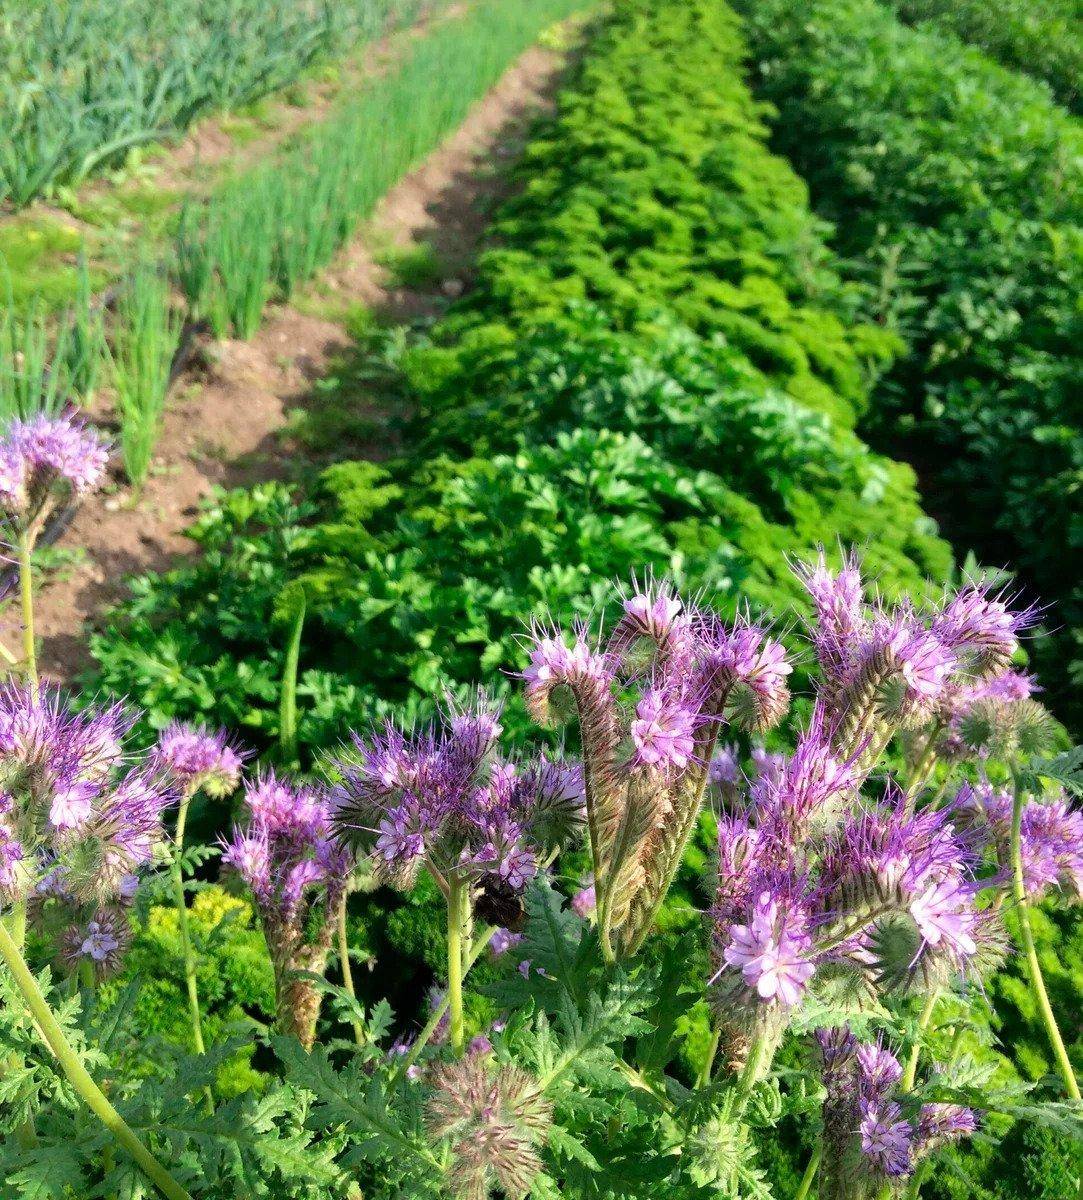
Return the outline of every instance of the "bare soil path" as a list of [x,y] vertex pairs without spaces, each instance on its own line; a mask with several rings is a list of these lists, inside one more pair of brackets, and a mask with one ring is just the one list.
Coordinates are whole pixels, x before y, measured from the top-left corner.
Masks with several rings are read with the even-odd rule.
[[[195,549],[184,533],[203,499],[217,486],[238,486],[289,476],[299,450],[286,430],[290,411],[302,405],[317,379],[351,342],[343,322],[311,314],[318,306],[301,298],[296,304],[270,309],[261,330],[249,341],[224,341],[209,346],[201,373],[179,381],[171,397],[153,471],[137,501],[124,493],[118,470],[114,490],[88,498],[59,542],[78,556],[62,571],[51,573],[38,593],[37,618],[42,673],[55,681],[68,682],[89,663],[85,626],[126,594],[126,576],[166,570]],[[486,229],[490,207],[508,188],[507,173],[496,168],[518,155],[531,122],[550,104],[565,59],[561,53],[536,46],[525,53],[441,146],[385,196],[367,227],[320,279],[312,293],[333,294],[340,312],[356,301],[392,320],[438,313],[467,284],[469,268]],[[429,284],[403,288],[374,258],[374,247],[406,247],[427,241],[453,272]],[[368,412],[359,403],[358,416],[382,430],[362,452],[377,460],[394,451],[394,436],[373,401]],[[0,640],[17,645],[17,615],[11,604],[0,617]]]

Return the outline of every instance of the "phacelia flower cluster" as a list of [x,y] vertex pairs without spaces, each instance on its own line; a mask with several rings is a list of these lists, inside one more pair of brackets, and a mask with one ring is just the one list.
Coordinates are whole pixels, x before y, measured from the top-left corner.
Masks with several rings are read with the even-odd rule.
[[248,820],[234,828],[232,838],[223,843],[223,864],[237,873],[250,889],[259,911],[275,974],[279,1027],[296,1034],[304,1044],[311,1045],[320,1004],[320,993],[299,972],[321,973],[326,963],[337,909],[346,891],[352,863],[351,854],[333,836],[330,798],[321,788],[287,783],[268,771],[245,787],[243,806]]
[[378,879],[402,887],[409,886],[423,863],[443,887],[454,881],[513,894],[521,893],[548,857],[557,851],[582,824],[583,776],[578,766],[542,759],[519,764],[501,759],[497,752],[501,729],[498,710],[481,696],[468,709],[448,708],[441,724],[410,732],[390,724],[366,741],[355,737],[357,761],[336,764],[341,781],[335,788],[336,825],[340,835],[371,856]]
[[605,639],[594,638],[583,624],[568,630],[536,626],[528,643],[529,663],[522,674],[528,708],[542,724],[574,714],[579,722],[585,761],[586,802],[600,928],[605,945],[612,939],[632,949],[642,940],[676,869],[684,845],[699,810],[710,771],[717,780],[732,772],[729,761],[710,764],[720,728],[763,734],[775,725],[788,708],[790,665],[781,644],[744,616],[728,624],[709,610],[684,602],[667,584],[649,580],[622,597],[622,613]]
[[904,795],[892,789],[877,803],[859,795],[854,762],[839,760],[818,709],[797,747],[776,773],[753,781],[746,806],[718,814],[718,885],[711,915],[712,944],[716,967],[710,986],[734,1055],[755,1036],[779,1037],[821,969],[835,976],[844,973],[865,992],[942,983],[969,966],[993,938],[992,918],[978,912],[975,855],[971,841],[957,830],[951,809],[907,814]]
[[848,1200],[853,1196],[870,1194],[880,1183],[909,1176],[920,1159],[942,1145],[973,1133],[977,1122],[971,1109],[948,1103],[923,1103],[898,1090],[904,1072],[896,1055],[882,1043],[860,1043],[846,1027],[818,1030],[817,1038],[823,1063],[823,1079],[826,1090],[823,1108],[824,1146],[820,1192],[825,1200]]
[[24,528],[30,527],[42,514],[51,498],[91,491],[101,483],[108,461],[108,447],[98,436],[73,415],[65,414],[55,418],[39,415],[27,421],[12,421],[0,442],[0,508],[9,520]]
[[176,780],[181,790],[191,795],[198,791],[204,791],[213,798],[222,798],[235,791],[240,782],[245,755],[235,749],[226,733],[221,731],[211,732],[202,727],[173,722],[160,733],[156,749],[156,758],[164,770]]
[[[1029,899],[1038,900],[1055,888],[1075,900],[1083,899],[1083,812],[1071,805],[1062,792],[1047,796],[1030,798],[1023,803],[1020,828],[1020,853],[1025,891]],[[1006,883],[1010,880],[1009,853],[1014,798],[1010,790],[997,788],[986,782],[976,787],[964,783],[957,796],[956,803],[960,810],[976,814],[978,826],[1000,867],[999,882]]]
[[0,900],[8,904],[29,898],[47,878],[62,878],[64,892],[79,903],[97,905],[117,898],[130,878],[151,861],[162,834],[162,813],[175,798],[174,787],[150,759],[140,761],[125,753],[124,740],[132,724],[132,716],[119,706],[73,712],[56,690],[9,684],[0,693]]
[[814,564],[798,565],[797,572],[812,600],[816,617],[809,630],[823,675],[821,696],[841,747],[849,753],[902,725],[912,726],[957,709],[965,696],[997,677],[1006,678],[1008,666],[1018,647],[1018,634],[1036,619],[1036,609],[1013,610],[1003,595],[993,593],[983,582],[968,583],[936,604],[920,609],[908,601],[891,608],[879,598],[867,600],[857,557],[848,555],[839,571],[831,570],[822,553]]

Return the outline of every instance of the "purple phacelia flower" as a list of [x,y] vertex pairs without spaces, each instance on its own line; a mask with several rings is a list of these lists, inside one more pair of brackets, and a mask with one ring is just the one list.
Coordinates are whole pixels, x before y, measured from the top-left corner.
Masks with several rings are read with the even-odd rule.
[[894,1054],[883,1046],[881,1042],[859,1044],[856,1049],[856,1058],[861,1078],[861,1092],[868,1100],[874,1100],[887,1094],[902,1077],[903,1071],[901,1064]]
[[89,821],[94,811],[96,802],[99,798],[99,789],[94,785],[84,782],[73,781],[69,784],[61,783],[55,790],[51,800],[49,812],[49,822],[54,829],[63,831],[79,829]]
[[89,963],[96,978],[100,980],[116,973],[131,942],[131,931],[126,914],[121,909],[100,909],[88,920],[72,924],[62,933],[59,943],[61,959],[70,971],[77,971],[84,962]]
[[244,756],[235,749],[224,732],[211,732],[202,727],[173,722],[160,734],[157,746],[157,757],[163,768],[170,772],[188,793],[204,790],[213,797],[220,798],[232,793],[239,784]]
[[843,1083],[852,1072],[859,1043],[848,1027],[844,1026],[817,1029],[815,1034],[821,1053],[828,1090],[832,1091],[832,1082]]
[[717,747],[709,765],[708,774],[709,783],[713,786],[726,791],[737,786],[742,778],[738,760],[736,747],[730,743]]
[[223,844],[223,863],[235,868],[251,889],[266,920],[290,924],[318,888],[325,919],[329,922],[346,885],[350,867],[350,856],[335,842],[331,828],[331,810],[327,795],[312,787],[289,785],[269,771],[246,787],[244,805],[248,815],[247,827],[236,827],[231,839]]
[[746,983],[763,1001],[775,1001],[790,1008],[800,1001],[816,968],[811,940],[799,920],[795,921],[766,890],[758,897],[747,925],[732,925],[729,930],[730,941],[722,954],[726,965],[740,970]]
[[697,722],[697,710],[688,706],[680,693],[657,686],[641,697],[636,706],[636,715],[630,726],[630,733],[635,750],[633,761],[635,765],[679,770],[687,765],[694,753],[694,735]]
[[931,624],[931,630],[940,642],[959,655],[967,658],[973,670],[980,674],[1003,669],[1018,648],[1018,633],[1037,619],[1038,611],[1034,608],[1012,611],[1002,596],[992,596],[984,583],[968,584],[947,600]]
[[976,1130],[977,1122],[974,1112],[968,1107],[951,1103],[928,1103],[921,1106],[916,1133],[917,1140],[925,1149],[970,1135]]
[[837,573],[827,566],[825,554],[821,549],[815,564],[796,564],[794,570],[810,595],[815,609],[816,619],[811,627],[811,634],[821,668],[828,683],[834,685],[847,683],[854,668],[854,651],[866,629],[865,607],[859,561],[854,553],[844,557],[842,568]]
[[409,734],[389,726],[366,743],[355,738],[361,763],[339,763],[340,782],[334,791],[335,823],[341,835],[370,853],[379,879],[398,886],[409,886],[423,860],[440,880],[454,878],[474,884],[491,875],[519,892],[538,874],[540,860],[564,843],[582,822],[582,772],[575,764],[556,764],[544,758],[521,766],[497,759],[495,740],[500,730],[493,707],[479,695],[473,712],[450,710],[443,729],[434,726]]
[[588,876],[583,886],[574,893],[571,899],[571,908],[578,916],[585,920],[595,912],[597,905],[596,891],[592,876]]
[[504,927],[498,927],[491,936],[489,946],[491,954],[495,957],[501,956],[521,943],[523,939],[522,935]]
[[875,1170],[889,1177],[905,1176],[911,1169],[911,1147],[913,1128],[909,1122],[902,1118],[900,1106],[894,1101],[870,1101],[863,1099],[859,1102],[860,1110],[860,1131],[862,1153]]
[[781,756],[774,769],[759,776],[752,789],[752,798],[759,819],[763,824],[778,823],[797,837],[812,823],[822,826],[831,826],[858,790],[861,779],[854,757],[842,759],[832,749],[831,740],[824,727],[823,707],[817,703],[812,720],[800,738],[795,752],[788,758]]
[[108,459],[108,447],[74,415],[66,414],[55,418],[39,415],[27,421],[13,420],[0,443],[0,505],[9,517],[25,527],[38,517],[55,487],[65,488],[76,494],[83,494],[98,486],[104,475]]
[[949,879],[930,884],[922,893],[910,901],[909,910],[925,943],[932,947],[944,950],[960,961],[974,954],[977,948],[974,936],[978,925],[978,919],[974,904],[973,890],[959,881]]

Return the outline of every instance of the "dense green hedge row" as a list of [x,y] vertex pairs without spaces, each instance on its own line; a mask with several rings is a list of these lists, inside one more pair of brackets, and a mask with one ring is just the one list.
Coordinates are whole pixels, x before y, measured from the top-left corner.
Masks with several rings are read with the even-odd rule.
[[400,357],[394,381],[419,407],[406,461],[385,469],[349,462],[328,470],[311,498],[298,502],[279,486],[229,496],[196,527],[206,553],[197,565],[137,585],[135,597],[93,644],[101,669],[94,682],[133,696],[161,720],[179,710],[274,734],[282,631],[273,627],[274,607],[287,581],[301,579],[309,602],[302,661],[302,744],[324,747],[389,703],[426,703],[444,678],[465,684],[519,664],[516,635],[532,612],[589,613],[601,581],[652,565],[709,590],[713,601],[731,609],[743,601],[783,616],[800,600],[785,559],[836,539],[868,546],[869,567],[887,590],[914,589],[950,573],[950,555],[918,505],[911,469],[871,453],[851,429],[867,402],[869,381],[896,348],[895,338],[852,318],[861,295],[841,282],[800,180],[765,144],[767,128],[740,75],[743,48],[733,12],[712,0],[657,5],[628,0],[598,29],[573,85],[525,156],[520,195],[503,210],[472,297]]
[[981,47],[1001,62],[1047,82],[1058,100],[1078,114],[1082,111],[1080,90],[1083,85],[1083,9],[1078,0],[1003,0],[889,0],[903,18],[912,23],[927,21]]
[[1039,597],[1056,605],[1050,623],[1063,631],[1044,647],[1050,680],[1065,702],[1066,666],[1073,659],[1077,693],[1083,667],[1071,630],[1083,626],[1083,601],[1076,564],[1083,540],[1079,511],[1083,468],[1083,367],[1079,297],[1083,289],[1083,127],[1050,100],[1046,89],[928,26],[911,29],[874,0],[741,0],[756,58],[760,92],[779,109],[774,142],[808,179],[817,210],[838,224],[837,245],[876,287],[876,319],[899,326],[910,346],[880,390],[871,419],[878,443],[898,447],[901,438],[928,469],[930,505],[959,542],[1020,571]]

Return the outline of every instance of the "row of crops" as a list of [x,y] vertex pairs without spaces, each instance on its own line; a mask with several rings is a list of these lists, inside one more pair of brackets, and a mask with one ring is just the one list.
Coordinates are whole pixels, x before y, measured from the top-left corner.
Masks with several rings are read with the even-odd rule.
[[547,24],[570,13],[575,0],[544,0],[506,14],[494,0],[483,0],[460,18],[441,22],[410,47],[395,67],[356,96],[347,97],[322,120],[299,134],[274,158],[228,180],[219,191],[184,208],[166,254],[144,251],[102,304],[93,297],[85,266],[74,304],[58,320],[43,301],[20,313],[9,307],[0,313],[0,417],[6,420],[40,409],[54,413],[74,398],[85,398],[104,383],[115,389],[120,430],[119,447],[129,482],[138,487],[145,479],[163,416],[171,371],[182,338],[207,324],[216,336],[252,336],[270,302],[286,300],[332,257],[371,212],[381,194],[461,120],[472,103],[488,89],[506,66]]
[[[773,139],[809,183],[815,209],[835,225],[834,244],[872,291],[865,313],[900,332],[907,347],[877,387],[867,423],[876,444],[894,447],[921,465],[936,515],[957,545],[976,548],[985,561],[1014,569],[1033,595],[1051,605],[1050,634],[1035,647],[1043,675],[1060,705],[1079,723],[1078,688],[1083,675],[1083,596],[1077,564],[1083,542],[1079,511],[1083,485],[1083,313],[1083,126],[1054,101],[1044,83],[1007,68],[954,37],[946,20],[908,27],[875,0],[740,0],[755,58],[754,85],[778,110]],[[1051,46],[1078,46],[1078,38],[1050,31]]]
[[247,105],[297,79],[304,71],[420,11],[420,0],[249,0],[178,0],[167,4],[146,0],[114,4],[101,0],[30,0],[4,5],[0,15],[0,130],[0,205],[24,206],[40,196],[51,196],[125,160],[133,148],[177,136],[202,116]]

